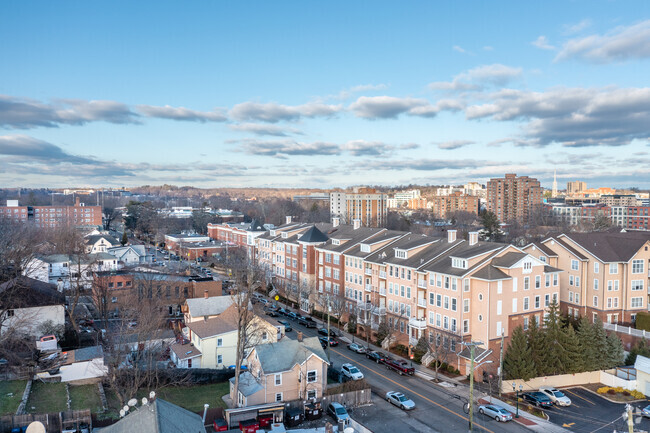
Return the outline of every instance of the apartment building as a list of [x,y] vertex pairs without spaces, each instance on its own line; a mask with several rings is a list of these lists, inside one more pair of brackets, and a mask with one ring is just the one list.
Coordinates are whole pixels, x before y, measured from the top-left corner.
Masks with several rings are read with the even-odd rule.
[[442,196],[436,196],[431,199],[432,209],[435,217],[444,219],[459,211],[469,212],[478,215],[480,204],[480,198],[477,196],[465,194],[457,191],[448,195]]
[[504,178],[494,178],[487,182],[487,210],[496,214],[499,220],[504,223],[513,221],[524,222],[528,222],[533,212],[542,202],[542,189],[538,180],[527,176],[518,176],[515,174],[506,174]]
[[345,223],[350,223],[354,220],[359,219],[362,225],[373,227],[380,227],[384,225],[386,219],[387,209],[387,195],[379,192],[372,188],[358,187],[351,192],[330,192],[330,214],[332,218],[338,218]]
[[595,320],[596,316],[606,323],[633,323],[638,311],[648,311],[648,292],[650,261],[650,232],[637,232],[603,232],[563,234],[546,239],[541,244],[544,250],[535,245],[529,245],[524,250],[542,256],[551,264],[566,271],[561,274],[560,306],[563,312],[576,317],[585,316]]
[[228,246],[246,248],[248,258],[252,260],[255,256],[255,238],[265,233],[267,229],[254,219],[249,223],[225,223],[217,224],[209,223],[207,227],[209,239],[220,241],[224,243]]
[[58,205],[48,206],[20,206],[18,200],[7,200],[7,206],[0,206],[0,216],[4,216],[22,222],[31,222],[36,226],[40,228],[54,228],[71,225],[72,226],[92,226],[101,227],[103,223],[102,218],[102,206],[87,206],[77,198],[75,205],[71,206]]
[[580,181],[569,181],[571,182],[567,182],[567,195],[572,195],[576,194],[581,193],[587,189],[587,185],[586,182]]
[[615,206],[632,207],[638,206],[640,204],[638,198],[633,194],[626,195],[620,194],[613,195],[601,195],[599,201],[601,203],[606,206],[613,207]]

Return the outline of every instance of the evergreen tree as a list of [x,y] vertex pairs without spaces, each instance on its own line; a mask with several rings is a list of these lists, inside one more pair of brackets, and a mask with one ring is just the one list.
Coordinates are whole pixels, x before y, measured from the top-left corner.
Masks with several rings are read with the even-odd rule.
[[123,246],[127,244],[128,242],[128,236],[126,230],[123,233],[121,241],[121,245]]
[[594,339],[591,341],[594,348],[594,352],[597,354],[596,361],[596,370],[603,370],[611,367],[611,362],[608,351],[609,348],[607,338],[607,334],[603,326],[603,322],[598,319],[593,325],[594,335]]
[[582,317],[579,322],[578,330],[576,334],[578,338],[580,350],[582,354],[582,358],[584,366],[584,371],[594,371],[599,370],[599,364],[600,366],[599,358],[602,357],[602,352],[597,352],[595,342],[596,336],[594,327],[590,321],[586,317]]
[[634,365],[636,360],[637,355],[645,356],[650,358],[650,348],[647,343],[647,339],[642,339],[635,344],[631,349],[628,355],[625,360],[625,365]]
[[531,349],[528,344],[528,339],[521,326],[515,328],[512,334],[510,343],[504,355],[503,366],[504,374],[507,379],[517,379],[528,380],[536,375],[536,368],[533,361]]
[[624,357],[624,353],[623,346],[621,340],[617,337],[615,333],[608,333],[606,336],[606,340],[608,348],[608,356],[609,366],[606,368],[611,368],[620,366],[623,362]]
[[545,328],[542,334],[544,350],[541,357],[543,364],[545,375],[551,375],[564,374],[568,369],[570,359],[569,359],[566,335],[562,328],[562,321],[559,315],[557,303],[555,301],[548,307],[548,312],[545,318]]
[[528,344],[531,351],[531,359],[536,370],[535,377],[546,375],[545,360],[545,351],[546,351],[543,333],[538,326],[537,319],[533,316],[530,321],[530,325],[526,335]]
[[573,325],[570,324],[563,330],[564,334],[564,339],[566,343],[567,355],[568,362],[566,365],[566,373],[577,373],[585,371],[584,361],[579,339],[576,333]]

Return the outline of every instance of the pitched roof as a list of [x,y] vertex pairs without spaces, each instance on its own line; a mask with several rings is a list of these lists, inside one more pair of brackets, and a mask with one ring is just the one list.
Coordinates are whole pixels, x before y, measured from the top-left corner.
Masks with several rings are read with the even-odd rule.
[[484,280],[491,281],[507,279],[511,278],[510,276],[492,265],[488,265],[481,268],[472,274],[472,278],[473,277]]
[[557,257],[557,253],[556,253],[541,242],[532,242],[532,243],[524,247],[525,248],[532,246],[538,249],[543,253],[548,256],[551,257]]
[[178,343],[174,343],[170,345],[170,350],[174,352],[178,358],[182,360],[197,357],[202,355],[202,352],[197,349],[196,347],[189,343],[185,344]]
[[549,240],[545,240],[544,243],[545,243],[550,240],[550,243],[554,241],[574,255],[579,259],[585,261],[583,260],[587,260],[587,257],[585,256],[570,245],[565,241],[559,238],[550,238]]
[[89,245],[93,245],[101,239],[105,239],[109,244],[113,246],[117,246],[121,244],[118,240],[113,237],[109,235],[104,235],[98,234],[100,235],[90,235],[86,237],[86,244]]
[[604,262],[627,262],[637,253],[646,242],[650,241],[650,232],[619,232],[615,233],[607,232],[593,232],[589,233],[572,233],[561,236],[571,240]]
[[67,363],[82,362],[104,357],[103,349],[102,346],[92,346],[74,350],[68,353]]
[[257,232],[262,231],[266,231],[266,230],[263,226],[257,219],[253,219],[250,224],[246,231],[252,231]]
[[492,260],[492,266],[499,267],[509,268],[513,266],[528,255],[525,253],[520,252],[516,252],[510,251],[512,252],[508,252],[502,256],[497,257]]
[[297,241],[303,242],[318,243],[322,242],[326,242],[329,238],[314,226],[313,226],[299,237]]
[[226,295],[224,296],[214,296],[206,298],[202,297],[196,298],[188,298],[186,301],[190,315],[194,317],[209,316],[218,315],[222,313],[235,302],[234,301],[231,296]]
[[[239,386],[238,391],[246,397],[248,397],[264,389],[264,388],[249,371],[245,371],[239,375]],[[236,378],[230,378],[230,382],[234,384]]]
[[154,401],[139,407],[114,424],[101,430],[102,433],[206,433],[201,416],[161,399],[157,397]]
[[[6,306],[13,309],[32,307],[57,305],[61,305],[65,304],[65,297],[62,293],[58,292],[55,285],[24,276],[20,276],[12,280],[6,281],[0,285],[0,306]],[[21,296],[13,296],[8,294],[15,290]]]
[[267,374],[286,371],[292,369],[294,365],[304,363],[311,355],[315,355],[327,363],[327,357],[317,337],[309,337],[300,342],[290,339],[283,339],[276,343],[265,344],[256,346],[255,350],[264,374]]
[[187,327],[200,338],[207,338],[235,331],[237,331],[237,313],[235,305],[230,305],[223,313],[216,317],[205,320],[201,320],[185,324]]

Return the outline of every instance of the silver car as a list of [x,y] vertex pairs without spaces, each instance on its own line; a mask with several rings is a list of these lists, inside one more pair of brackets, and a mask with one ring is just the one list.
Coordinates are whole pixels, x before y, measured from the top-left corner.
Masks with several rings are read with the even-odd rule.
[[564,393],[553,387],[543,386],[539,388],[539,391],[543,393],[554,403],[559,406],[571,406],[571,401]]
[[328,405],[327,412],[332,417],[337,421],[342,420],[346,425],[349,424],[350,418],[344,406],[339,403],[333,402]]
[[508,411],[502,407],[495,405],[481,405],[478,409],[479,413],[495,419],[498,422],[504,422],[509,421],[513,419],[513,415]]
[[396,391],[387,392],[385,397],[387,401],[388,401],[394,405],[399,407],[404,410],[411,410],[415,408],[415,403],[403,394],[403,393]]

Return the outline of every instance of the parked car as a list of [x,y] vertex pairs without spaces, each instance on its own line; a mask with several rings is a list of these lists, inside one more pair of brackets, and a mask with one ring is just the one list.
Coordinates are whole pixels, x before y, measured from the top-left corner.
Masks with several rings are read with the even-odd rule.
[[[328,331],[326,327],[323,327],[318,330],[319,335],[320,334],[326,336],[328,335]],[[330,329],[329,334],[330,336],[334,337],[338,336],[336,332],[332,329]]]
[[538,389],[545,395],[554,403],[559,406],[571,406],[571,400],[564,393],[553,387],[543,386]]
[[264,311],[266,315],[273,317],[277,317],[278,315],[278,313],[274,310],[270,308],[265,308]]
[[319,337],[320,342],[323,347],[326,347],[328,343],[329,340],[329,346],[338,346],[338,344],[339,344],[337,340],[331,337]]
[[367,356],[365,357],[379,364],[380,363],[385,359],[385,354],[384,356],[381,352],[373,351],[366,351],[365,355]]
[[292,328],[289,322],[285,320],[279,320],[281,321],[277,321],[285,327],[285,332],[289,332],[292,331]]
[[270,302],[266,299],[264,298],[258,298],[259,302],[266,305],[267,304]]
[[541,407],[552,407],[553,403],[550,398],[540,391],[536,392],[526,393],[521,396],[526,401],[536,406]]
[[347,347],[348,349],[354,351],[354,352],[362,354],[366,353],[366,349],[362,346],[356,343],[351,343],[347,345]]
[[283,308],[279,308],[277,311],[278,313],[286,316],[287,315],[287,311]]
[[306,317],[302,316],[298,319],[298,323],[308,328],[316,328],[317,326],[316,322],[310,317]]
[[387,357],[383,362],[387,368],[393,370],[397,372],[401,375],[414,375],[415,369],[409,366],[408,362],[405,361],[392,359]]
[[397,391],[391,391],[387,392],[385,397],[387,401],[400,408],[404,410],[411,410],[415,408],[415,404],[412,400],[407,397],[402,393]]
[[650,404],[642,409],[642,413],[644,417],[649,418],[650,418]]
[[341,365],[341,374],[346,378],[352,380],[360,380],[364,378],[363,374],[354,364],[346,363]]
[[346,409],[339,403],[333,402],[328,405],[327,409],[327,413],[333,417],[338,424],[338,420],[343,420],[346,425],[349,424],[350,417],[349,416]]
[[513,419],[513,414],[502,407],[495,405],[480,405],[478,409],[479,413],[495,419],[498,422],[505,422],[509,421]]
[[299,317],[298,316],[295,312],[289,312],[288,311],[287,316],[290,319],[295,320]]

